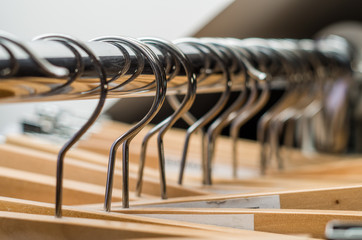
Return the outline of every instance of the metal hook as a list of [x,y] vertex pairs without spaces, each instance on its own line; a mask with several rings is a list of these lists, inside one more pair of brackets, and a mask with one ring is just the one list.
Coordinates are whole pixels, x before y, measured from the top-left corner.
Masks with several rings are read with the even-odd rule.
[[[286,131],[285,135],[292,139],[285,139],[285,145],[289,143],[286,140],[292,141],[295,134],[297,137],[297,143],[302,149],[313,150],[313,137],[314,131],[310,128],[309,123],[316,114],[323,115],[323,106],[327,106],[322,102],[327,88],[321,86],[329,86],[326,83],[326,70],[320,69],[324,67],[321,62],[321,56],[316,49],[312,49],[313,53],[302,48],[298,44],[298,52],[300,52],[302,57],[301,62],[310,64],[310,69],[313,70],[311,74],[305,75],[309,71],[303,70],[304,82],[301,91],[301,96],[294,105],[290,106],[281,113],[274,119],[273,126],[277,128],[273,133],[281,135],[277,130],[281,131],[284,125],[286,125]],[[344,132],[344,128],[335,128],[329,124],[332,117],[325,115],[323,121],[325,126],[320,129],[327,129],[326,134],[335,134],[335,129],[341,129],[341,132]],[[282,161],[278,139],[278,136],[274,136],[274,151],[278,161]],[[329,151],[336,151],[332,144],[330,144],[332,139],[343,139],[343,137],[337,137],[331,135],[324,141],[329,147]],[[339,64],[336,62],[334,63],[328,63],[336,66],[330,69],[334,69],[330,79],[332,80],[341,73],[336,69],[341,69]],[[291,124],[298,124],[297,131],[290,127]],[[347,76],[346,80],[343,84],[348,87],[349,78]],[[339,142],[343,145],[346,141],[342,141]],[[315,132],[320,134],[321,130]]]
[[[311,132],[307,131],[308,127],[307,115],[310,119],[321,107],[320,99],[321,95],[320,87],[324,78],[325,71],[323,70],[321,61],[317,58],[318,52],[312,49],[313,55],[311,51],[302,48],[298,42],[297,48],[299,49],[300,57],[302,63],[302,75],[305,81],[299,91],[303,94],[296,103],[288,108],[291,113],[290,118],[286,117],[279,119],[281,126],[277,127],[282,128],[285,124],[284,143],[284,147],[292,147],[296,139],[296,144],[303,148],[307,145],[312,146]],[[281,158],[279,142],[276,142],[275,155],[278,161],[283,164],[279,164],[279,169],[284,166],[282,156]],[[307,139],[310,143],[305,144]],[[304,147],[300,146],[304,144]]]
[[[96,120],[101,112],[107,96],[107,91],[106,74],[98,56],[97,56],[83,43],[71,37],[63,35],[47,35],[36,38],[36,40],[48,40],[61,41],[72,44],[78,47],[88,54],[97,70],[99,74],[100,84],[100,97],[97,105],[95,109],[90,117],[87,121],[81,128],[62,148],[59,152],[57,162],[56,183],[55,216],[60,218],[62,215],[62,191],[64,160],[64,158],[69,149],[72,147],[91,126]],[[76,73],[73,77],[78,75]]]
[[[230,107],[218,118],[214,121],[208,129],[207,134],[207,139],[206,148],[208,169],[212,170],[211,166],[215,147],[215,142],[217,137],[225,126],[229,124],[239,115],[240,109],[244,104],[246,100],[247,94],[247,85],[249,81],[250,76],[246,72],[251,72],[253,78],[257,78],[261,76],[267,76],[260,72],[252,66],[240,51],[229,41],[229,46],[228,47],[231,51],[236,59],[236,61],[239,65],[239,75],[243,75],[242,76],[244,83],[238,97]],[[234,175],[237,173],[234,169]],[[263,78],[258,80],[264,80]],[[211,177],[211,173],[208,175]],[[209,181],[211,182],[211,178]]]
[[302,149],[319,149],[320,143],[326,143],[331,138],[327,135],[331,132],[332,127],[328,125],[330,117],[325,115],[325,111],[323,109],[325,97],[327,90],[326,86],[330,85],[327,79],[332,79],[339,75],[338,70],[337,69],[341,67],[330,59],[329,56],[319,51],[315,42],[311,43],[307,40],[304,40],[299,43],[302,49],[306,49],[310,54],[311,63],[314,68],[314,78],[316,81],[316,94],[314,100],[305,110],[302,117],[302,131],[299,132],[301,136],[297,139],[300,139]]
[[[126,85],[131,82],[139,76],[142,72],[144,68],[145,63],[144,59],[142,55],[138,50],[131,47],[131,50],[135,53],[137,61],[137,68],[131,76],[126,80],[118,85],[115,86],[110,89],[112,92],[117,92],[113,90],[119,90]],[[129,66],[127,70],[122,70],[122,74],[115,79],[113,80],[115,80],[127,73]],[[121,47],[120,43],[110,42],[109,43],[114,45],[118,47]],[[125,49],[125,54],[126,52],[129,58],[129,55],[128,53]],[[126,62],[125,65],[126,66],[127,66]]]
[[[243,46],[240,40],[234,39],[227,39],[229,43],[230,44],[235,47],[237,47],[238,52],[239,56],[242,60],[246,67],[248,79],[249,79],[253,80],[248,84],[250,87],[250,93],[247,101],[245,105],[241,108],[229,116],[229,117],[228,121],[232,121],[243,112],[244,112],[250,108],[251,108],[257,97],[257,90],[256,79],[263,80],[264,80],[269,76],[265,73],[261,72],[252,66],[250,62],[247,59],[251,57],[249,52],[242,48]],[[236,176],[236,170],[237,168],[236,161],[233,161],[233,174],[235,178]],[[233,152],[237,151],[236,150],[234,144]],[[239,97],[240,99],[244,96],[240,95]]]
[[115,162],[118,147],[123,143],[122,160],[123,164],[122,171],[123,169],[122,205],[125,209],[129,207],[129,177],[128,173],[129,163],[129,145],[132,140],[153,118],[161,108],[164,101],[167,87],[166,74],[158,57],[147,45],[135,39],[115,36],[109,37],[100,37],[95,40],[104,40],[127,44],[127,45],[131,46],[141,52],[148,60],[154,73],[156,81],[156,94],[152,105],[148,113],[134,126],[115,141],[112,145],[110,152],[108,168],[104,207],[106,211],[111,211],[111,202],[113,186]]
[[[268,127],[270,130],[270,124],[273,118],[290,105],[294,103],[298,98],[300,92],[297,87],[298,83],[300,83],[298,71],[300,67],[295,54],[294,55],[291,48],[287,49],[285,45],[280,42],[280,40],[274,41],[270,40],[267,44],[274,49],[278,50],[277,54],[281,63],[281,68],[279,72],[284,72],[285,77],[288,81],[287,90],[283,97],[267,112],[263,114],[258,123],[257,132],[257,138],[261,145],[260,160],[260,164],[261,174],[265,174],[267,160],[272,157],[267,157],[267,142],[268,136],[270,137],[269,131],[267,131]],[[281,168],[283,167],[283,162],[281,158],[277,158],[278,162],[278,167]],[[271,146],[269,156],[273,155],[273,146]]]
[[26,44],[17,39],[13,36],[5,32],[1,31],[0,32],[0,41],[3,42],[9,42],[17,46],[23,50],[38,66],[41,71],[50,76],[56,77],[60,78],[65,77],[69,74],[69,71],[65,68],[56,66],[49,63],[49,62],[42,58],[38,56],[35,52],[31,51],[29,47],[26,46]]
[[5,68],[0,71],[0,77],[8,77],[12,76],[17,72],[19,68],[19,64],[16,58],[13,53],[5,44],[0,42],[0,46],[8,53],[10,60],[10,67]]
[[145,158],[147,147],[148,141],[155,133],[159,132],[157,139],[157,144],[159,160],[160,178],[161,195],[162,199],[167,199],[167,194],[165,172],[165,164],[163,144],[163,137],[168,129],[170,129],[174,124],[183,114],[189,110],[193,103],[195,99],[196,93],[196,77],[192,69],[189,61],[185,55],[175,45],[170,42],[163,40],[152,38],[141,38],[140,40],[146,43],[156,45],[156,47],[164,48],[176,57],[181,64],[185,70],[185,74],[187,78],[188,82],[187,92],[179,108],[170,116],[157,125],[148,132],[144,138],[142,142],[138,179],[136,187],[136,192],[139,197],[142,189],[142,181],[143,173],[145,162]]
[[[68,80],[63,84],[57,86],[49,91],[42,94],[40,95],[45,96],[47,96],[56,94],[63,91],[66,87],[71,85],[76,79],[82,75],[84,68],[84,62],[82,61],[82,57],[77,49],[70,44],[62,40],[63,41],[57,40],[52,40],[58,42],[59,42],[69,48],[75,56],[76,64],[76,66],[73,72],[68,76]],[[36,38],[32,40],[38,40]],[[43,39],[46,40],[48,39]]]
[[[270,80],[270,75],[264,73],[266,77],[260,82],[263,82],[262,87],[262,91],[259,97],[257,97],[258,81],[256,81],[261,79],[250,79],[255,80],[251,82],[251,94],[249,98],[248,103],[238,112],[239,114],[231,123],[230,133],[232,140],[232,152],[233,172],[233,176],[237,178],[237,170],[238,166],[237,155],[237,141],[239,133],[240,128],[256,114],[262,109],[267,102],[269,98],[270,94],[269,88]],[[248,49],[249,54],[254,55],[249,51]]]
[[[189,143],[192,134],[196,131],[204,126],[209,122],[222,110],[230,96],[232,83],[231,74],[229,70],[226,62],[219,52],[219,50],[212,45],[208,44],[196,39],[182,39],[178,41],[177,40],[177,44],[188,44],[195,47],[201,52],[200,47],[206,48],[213,55],[220,66],[222,70],[225,81],[225,89],[220,98],[213,108],[210,110],[202,117],[191,126],[187,130],[183,151],[182,156],[179,177],[178,183],[182,184],[183,175],[186,162],[187,155]],[[205,169],[206,165],[203,161],[203,171],[204,175],[207,174]],[[201,137],[204,139],[204,136]],[[204,151],[204,148],[201,149]]]
[[[128,71],[131,66],[131,59],[130,55],[126,49],[120,44],[114,43],[115,42],[111,42],[109,43],[113,45],[116,47],[121,51],[123,56],[125,60],[124,65],[117,74],[108,81],[106,82],[109,84],[118,79],[128,72]],[[140,63],[140,59],[142,60],[144,58],[140,58],[139,58],[139,55],[137,51],[135,51],[138,62],[139,65]],[[130,80],[126,80],[126,81],[121,84],[126,84],[131,81]],[[110,87],[109,90],[110,90],[114,89]],[[121,86],[117,86],[117,88],[119,87]],[[137,70],[136,71],[137,73]]]
[[228,108],[215,120],[213,122],[207,130],[204,148],[205,155],[206,167],[210,172],[210,173],[204,176],[210,178],[210,179],[204,179],[204,182],[211,182],[211,173],[212,166],[211,166],[213,158],[216,140],[217,137],[225,126],[228,125],[235,116],[234,115],[239,108],[243,105],[246,99],[246,87],[248,80],[248,76],[246,72],[246,67],[244,64],[243,59],[241,59],[240,53],[232,46],[230,44],[228,45],[222,42],[216,41],[213,39],[204,39],[209,42],[215,46],[223,49],[229,53],[232,60],[232,66],[230,70],[232,74],[233,81],[237,81],[236,78],[237,75],[241,77],[243,82],[242,88],[238,97],[229,108]]
[[[162,47],[162,45],[161,44],[158,48],[156,44],[151,44],[154,45],[155,45],[160,52],[161,52],[165,59],[166,64],[165,69],[166,74],[168,82],[174,78],[175,77],[176,77],[179,72],[181,68],[181,66],[180,62],[177,58],[177,57],[171,54],[167,49]],[[142,41],[143,38],[140,38],[138,39]],[[172,44],[172,42],[167,42],[170,44]]]
[[[201,69],[199,74],[197,77],[197,82],[200,83],[208,77],[208,76],[207,72],[210,67],[211,63],[210,55],[206,54],[202,51],[200,51],[200,54],[204,60],[203,68]],[[176,111],[180,108],[181,104],[178,99],[176,95],[168,95],[166,98],[168,102],[174,111]],[[193,125],[197,120],[189,111],[186,111],[181,117],[189,126]],[[202,135],[202,129],[201,131],[200,129],[196,131],[196,134],[198,134]]]
[[[134,80],[136,78],[142,73],[144,66],[144,60],[141,54],[136,50],[131,47],[131,49],[135,53],[137,61],[137,68],[131,76],[120,84],[113,86],[112,82],[114,82],[127,73],[131,65],[131,58],[127,50],[121,44],[110,41],[103,40],[97,39],[93,39],[89,41],[102,42],[106,42],[116,47],[121,51],[123,56],[125,60],[125,62],[117,74],[113,76],[110,80],[107,80],[108,88],[108,94],[110,95],[115,92],[115,90],[119,89],[123,87]],[[97,87],[93,89],[87,92],[91,92],[98,89],[100,87]]]
[[[208,76],[207,72],[210,67],[211,63],[211,55],[207,54],[200,50],[200,54],[204,60],[203,68],[201,69],[199,74],[197,77],[197,82],[200,83],[208,77]],[[166,97],[168,102],[174,111],[175,111],[180,108],[181,104],[178,99],[176,95],[169,95]],[[190,112],[185,112],[181,117],[189,126],[193,125],[197,120]],[[197,130],[196,133],[198,132]]]
[[[286,144],[288,141],[292,141],[293,135],[293,131],[294,125],[300,117],[300,114],[302,114],[306,106],[313,102],[313,95],[316,93],[310,91],[310,86],[316,82],[311,81],[312,78],[310,77],[311,67],[308,59],[306,59],[306,51],[297,50],[295,44],[297,43],[293,43],[292,48],[289,48],[288,51],[297,57],[298,68],[296,69],[300,80],[299,80],[298,88],[295,88],[295,91],[291,99],[287,102],[280,106],[284,107],[277,112],[274,112],[274,116],[270,118],[269,122],[270,128],[269,127],[270,149],[270,155],[269,159],[271,159],[274,152],[278,165],[279,170],[284,168],[284,162],[282,158],[280,153],[280,149],[279,140],[282,135],[282,131],[284,126],[286,126],[286,134],[284,140]],[[288,47],[288,45],[291,45],[289,40],[284,40],[282,43],[284,48]]]

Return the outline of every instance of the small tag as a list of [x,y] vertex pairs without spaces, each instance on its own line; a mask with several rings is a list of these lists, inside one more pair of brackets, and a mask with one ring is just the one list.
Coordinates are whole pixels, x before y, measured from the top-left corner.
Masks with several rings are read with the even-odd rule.
[[[168,203],[152,205],[147,205],[147,207],[168,208],[235,208],[266,209],[280,209],[280,200],[279,195],[270,195],[266,196],[250,197],[244,198],[240,198],[220,200],[199,201],[189,202],[172,203]],[[141,207],[146,207],[144,206],[138,206]]]

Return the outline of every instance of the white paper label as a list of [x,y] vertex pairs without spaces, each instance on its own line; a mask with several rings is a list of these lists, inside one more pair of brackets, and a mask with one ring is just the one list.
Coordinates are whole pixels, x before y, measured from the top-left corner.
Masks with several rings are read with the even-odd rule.
[[[244,198],[240,198],[220,200],[199,201],[189,202],[172,203],[168,203],[152,205],[147,205],[147,207],[168,208],[235,208],[266,209],[280,209],[280,200],[279,195],[270,195],[266,196],[250,197]],[[146,207],[144,206],[137,206],[140,207]]]

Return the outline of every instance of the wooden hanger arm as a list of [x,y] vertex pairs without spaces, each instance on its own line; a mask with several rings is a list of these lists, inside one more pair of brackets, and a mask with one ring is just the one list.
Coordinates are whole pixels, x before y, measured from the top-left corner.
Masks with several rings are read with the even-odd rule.
[[[32,148],[9,144],[0,145],[0,165],[13,168],[54,176],[55,172],[57,147],[51,145],[47,149],[48,144],[40,144],[39,140],[37,146],[43,146],[38,150]],[[67,157],[65,164],[64,178],[105,186],[106,180],[107,165],[105,164],[100,165],[99,162],[107,158],[104,156],[96,156],[90,157],[88,151],[84,157],[83,152],[73,152],[72,156]],[[207,191],[198,190],[180,186],[174,183],[169,183],[168,186],[169,197],[193,196],[198,195],[206,195]],[[158,175],[156,177],[144,176],[144,193],[147,195],[159,196],[160,194]],[[133,190],[136,188],[137,174],[131,171],[130,176],[130,189]],[[24,141],[29,137],[25,137],[19,138],[14,136],[9,138],[9,142],[14,142],[21,145],[25,145]],[[116,179],[122,179],[121,174],[121,170],[119,167],[115,172]],[[115,187],[121,189],[122,185],[122,181],[115,181]],[[87,158],[93,161],[82,161]],[[101,160],[97,157],[101,157]]]
[[[175,234],[179,232],[178,228],[182,228],[181,233],[186,233],[190,230],[190,235],[185,235],[191,237],[195,230],[202,230],[202,234],[206,234],[206,237],[220,237],[223,239],[230,235],[239,238],[242,236],[251,239],[266,239],[264,238],[273,239],[305,239],[303,238],[259,232],[236,229],[225,227],[212,226],[203,224],[188,223],[182,221],[168,220],[146,217],[128,214],[110,213],[81,209],[67,206],[63,206],[63,213],[64,217],[107,220],[126,223],[135,223],[149,225],[153,225],[149,228],[154,229],[152,226],[156,226],[155,228],[157,231],[157,226],[164,226],[173,227],[177,230]],[[54,212],[54,204],[41,203],[25,200],[2,197],[0,197],[0,217],[2,212],[3,211],[32,214],[32,221],[37,221],[40,215],[47,215],[52,216]],[[77,223],[77,218],[73,220]]]
[[362,221],[362,213],[359,211],[343,211],[321,210],[267,209],[209,209],[203,208],[199,209],[195,208],[186,209],[174,208],[143,208],[139,209],[120,209],[115,212],[134,214],[138,216],[145,216],[149,217],[183,221],[221,226],[245,229],[282,234],[311,234],[312,237],[323,238],[326,225],[329,221],[337,219],[347,221]]
[[[319,188],[304,190],[288,190],[259,193],[241,194],[233,194],[206,196],[200,196],[170,199],[162,201],[152,201],[141,203],[134,203],[134,206],[151,207],[187,207],[191,208],[196,207],[208,208],[212,207],[225,208],[242,208],[246,207],[292,209],[310,209],[333,210],[347,210],[358,211],[362,210],[362,204],[360,200],[362,197],[362,185],[353,185],[351,186],[347,186],[323,188]],[[112,206],[116,207],[117,203]]]
[[[10,197],[25,199],[43,202],[53,203],[55,199],[55,179],[49,176],[8,168],[0,167],[0,195]],[[104,187],[92,184],[65,179],[63,185],[64,187],[63,204],[68,205],[86,204],[103,202],[104,198]],[[121,192],[117,190],[114,196],[114,200],[120,200]]]

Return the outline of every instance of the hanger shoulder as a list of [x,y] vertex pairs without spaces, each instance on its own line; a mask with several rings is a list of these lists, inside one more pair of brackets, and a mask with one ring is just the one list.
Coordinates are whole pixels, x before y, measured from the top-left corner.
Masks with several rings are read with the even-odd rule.
[[[59,147],[44,143],[40,140],[36,140],[37,144],[34,145],[42,147],[33,148],[25,143],[30,141],[28,136],[13,136],[7,141],[8,143],[0,146],[0,165],[19,169],[54,176],[56,164],[56,154]],[[65,178],[99,185],[104,187],[106,179],[107,164],[98,164],[107,157],[102,155],[94,156],[89,156],[91,153],[85,151],[81,152],[74,151],[73,154],[69,154],[64,163],[66,167],[64,173]],[[206,195],[207,192],[180,186],[174,183],[168,184],[169,197],[175,197],[201,195]],[[145,175],[144,180],[144,188],[145,196],[159,196],[160,189],[158,181],[158,177],[153,177]],[[130,176],[130,189],[133,190],[136,188],[137,174],[131,171]],[[121,170],[119,167],[115,172],[117,179],[122,179],[121,174]],[[121,188],[121,181],[115,181],[115,187],[119,189]],[[87,162],[83,160],[89,157]]]
[[206,236],[206,233],[198,230],[192,230],[184,232],[182,228],[173,227],[157,226],[147,224],[127,223],[118,222],[106,220],[101,220],[73,218],[65,217],[57,219],[52,216],[48,216],[31,214],[25,214],[6,212],[0,212],[1,229],[0,234],[1,239],[96,239],[100,239],[106,236],[109,240],[114,239],[137,238],[142,238],[147,237],[151,238],[176,237],[186,237],[195,238],[201,236]]
[[[31,200],[36,201],[53,203],[55,194],[55,178],[46,175],[28,172],[4,167],[0,167],[0,186],[1,196],[11,197]],[[104,187],[92,184],[65,179],[64,182],[64,199],[63,201],[65,205],[72,205],[103,202],[104,198]],[[117,196],[122,195],[116,190],[115,199],[121,200]]]
[[132,214],[156,218],[175,220],[220,226],[245,229],[282,234],[305,234],[309,233],[313,237],[320,238],[324,238],[325,227],[328,222],[336,219],[348,221],[362,221],[362,213],[359,211],[342,211],[320,210],[305,210],[283,209],[217,209],[195,208],[191,209],[171,208],[142,208],[140,209],[125,209],[117,210],[117,212]]
[[[138,224],[141,228],[147,226],[153,231],[158,229],[161,227],[168,227],[168,230],[173,230],[173,233],[182,236],[189,231],[188,239],[195,233],[202,234],[198,237],[204,237],[208,238],[215,237],[225,239],[225,237],[234,236],[240,237],[241,236],[248,237],[248,239],[301,239],[283,235],[237,229],[226,227],[210,226],[210,225],[190,223],[182,221],[153,218],[128,214],[108,213],[64,206],[63,213],[65,217],[74,219],[74,224],[77,223],[79,218],[81,218],[80,222],[84,219],[92,219],[107,220],[108,224],[113,222],[117,222]],[[23,220],[23,216],[31,216],[30,221],[38,221],[42,222],[49,215],[53,220],[54,204],[42,203],[12,198],[0,197],[0,219],[5,210],[8,212],[14,217],[17,224],[20,224],[19,218]],[[89,226],[89,222],[87,222],[85,226]],[[17,215],[11,213],[22,213]],[[57,222],[53,222],[54,224],[58,224]],[[103,226],[102,224],[97,226]],[[148,235],[149,238],[152,235]]]
[[141,203],[135,203],[134,206],[153,207],[157,207],[161,206],[166,207],[177,207],[194,208],[192,207],[205,208],[215,207],[222,208],[266,208],[289,209],[310,209],[333,210],[345,210],[358,211],[362,209],[362,204],[359,200],[362,196],[361,185],[352,185],[348,186],[318,188],[303,190],[287,190],[267,192],[243,194],[234,194],[214,195],[177,198],[160,201],[152,201]]

